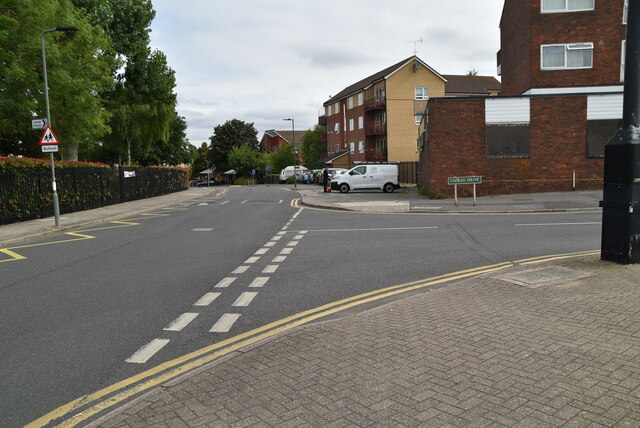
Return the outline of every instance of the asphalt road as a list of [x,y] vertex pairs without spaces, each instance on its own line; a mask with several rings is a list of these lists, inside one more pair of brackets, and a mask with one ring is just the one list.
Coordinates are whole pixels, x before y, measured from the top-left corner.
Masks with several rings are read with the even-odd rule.
[[182,208],[158,211],[48,239],[33,244],[47,244],[20,249],[25,259],[0,265],[0,379],[4,380],[0,393],[1,426],[22,426],[60,405],[180,356],[301,311],[364,292],[463,269],[543,255],[598,249],[600,237],[600,213],[506,215],[368,214],[301,209],[290,204],[297,194],[274,187],[228,188]]

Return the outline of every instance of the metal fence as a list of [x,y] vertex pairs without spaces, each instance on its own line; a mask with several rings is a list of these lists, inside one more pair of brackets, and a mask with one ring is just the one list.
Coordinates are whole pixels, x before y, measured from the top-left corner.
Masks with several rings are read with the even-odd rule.
[[[96,208],[123,202],[163,195],[188,188],[186,171],[164,168],[108,169],[104,168],[71,167],[56,169],[56,181],[61,213],[66,213]],[[53,216],[51,173],[48,168],[14,168],[4,169],[0,168],[0,225]]]
[[402,162],[398,164],[399,182],[406,184],[417,184],[418,180],[419,170],[419,162]]

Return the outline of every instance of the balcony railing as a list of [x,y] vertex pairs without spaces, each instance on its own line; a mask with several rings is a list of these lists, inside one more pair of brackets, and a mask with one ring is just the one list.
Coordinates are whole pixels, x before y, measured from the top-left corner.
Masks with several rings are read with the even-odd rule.
[[367,123],[365,127],[365,135],[367,136],[378,135],[382,135],[386,134],[386,122],[374,122],[372,123]]
[[376,97],[365,100],[364,107],[365,107],[365,111],[385,109],[386,105],[386,98],[380,97]]

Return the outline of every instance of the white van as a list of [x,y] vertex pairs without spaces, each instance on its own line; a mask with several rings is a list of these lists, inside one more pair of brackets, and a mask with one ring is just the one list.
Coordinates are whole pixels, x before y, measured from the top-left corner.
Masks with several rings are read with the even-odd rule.
[[294,170],[296,176],[299,181],[301,181],[302,175],[309,172],[309,171],[306,167],[299,165],[294,166],[288,166],[281,170],[279,178],[281,184],[285,183],[288,178],[294,177]]
[[398,169],[397,165],[389,164],[367,164],[363,165],[359,165],[342,174],[334,176],[331,185],[332,190],[338,190],[343,194],[351,190],[368,189],[380,189],[388,193],[400,188],[398,177]]

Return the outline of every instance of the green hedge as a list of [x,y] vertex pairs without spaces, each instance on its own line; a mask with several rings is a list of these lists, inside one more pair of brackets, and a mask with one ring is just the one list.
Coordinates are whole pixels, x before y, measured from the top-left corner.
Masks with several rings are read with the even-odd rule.
[[[112,168],[107,165],[98,163],[60,161],[55,163],[57,190],[60,202],[60,213],[66,213],[90,209],[117,203],[161,195],[188,189],[188,170],[183,168],[152,167],[142,168]],[[51,173],[49,162],[43,159],[0,157],[0,224],[4,224],[47,217],[53,215]]]

